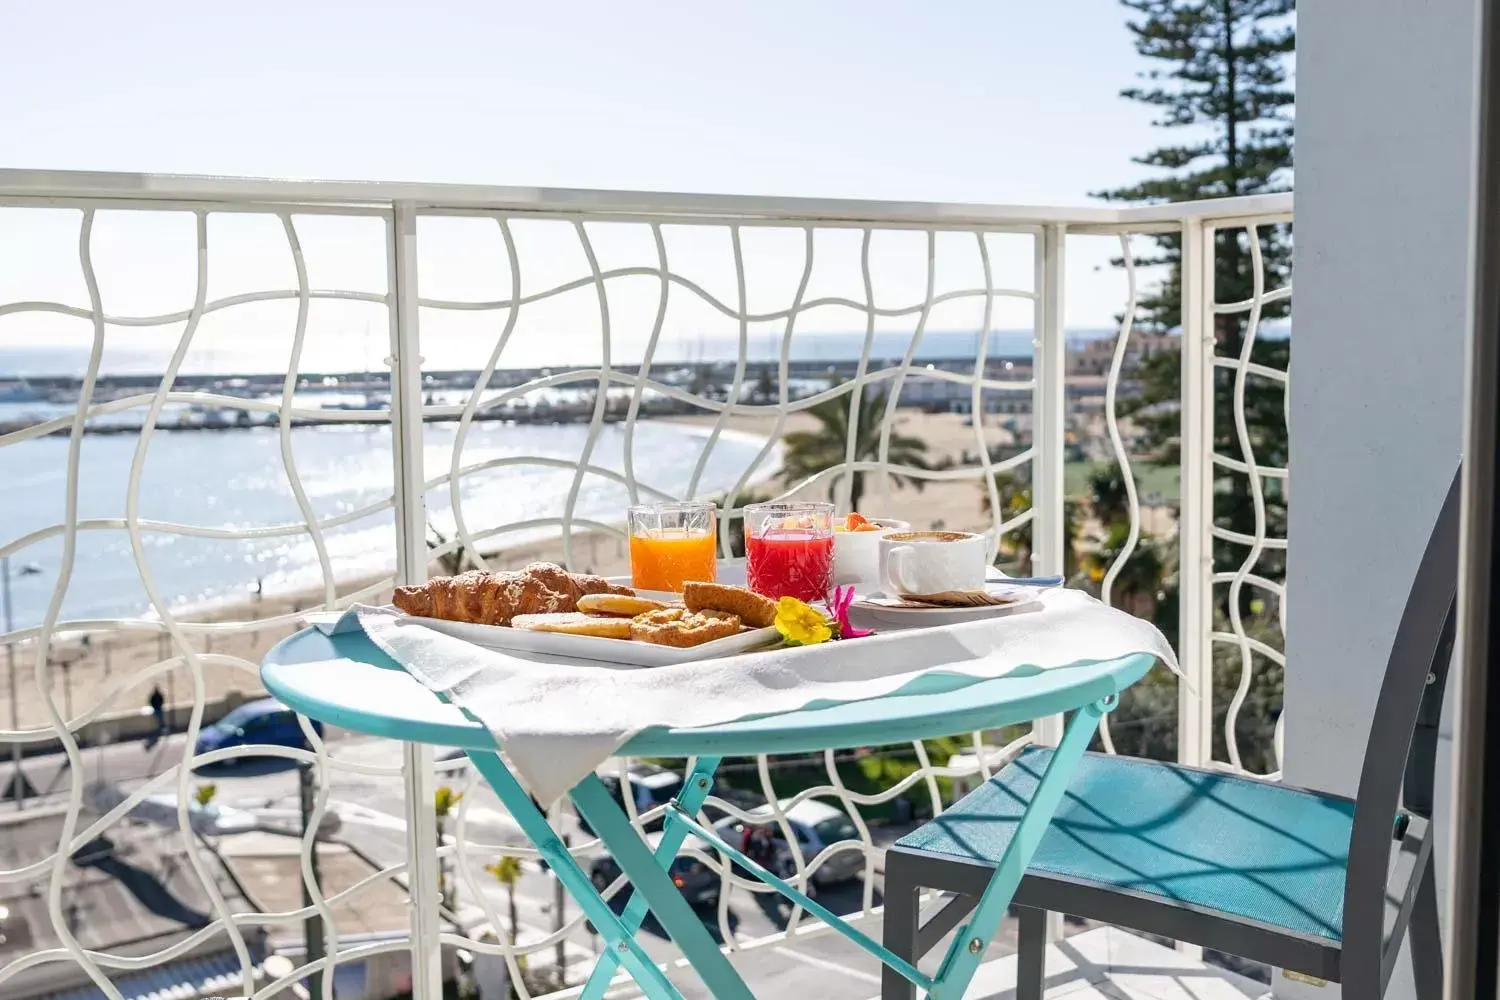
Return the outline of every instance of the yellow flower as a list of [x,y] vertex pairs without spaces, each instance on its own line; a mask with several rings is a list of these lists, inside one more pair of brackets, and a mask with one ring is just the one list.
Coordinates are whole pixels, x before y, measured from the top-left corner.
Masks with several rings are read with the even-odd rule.
[[832,637],[832,630],[827,618],[821,613],[803,602],[788,596],[778,600],[775,627],[788,643],[794,645],[810,645],[829,641]]

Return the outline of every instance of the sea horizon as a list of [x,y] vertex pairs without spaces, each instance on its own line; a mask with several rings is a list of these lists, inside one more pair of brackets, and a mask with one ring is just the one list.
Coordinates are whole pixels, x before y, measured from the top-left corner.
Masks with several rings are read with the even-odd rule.
[[[0,343],[0,380],[80,378],[85,374],[91,344],[77,341],[70,343]],[[285,374],[288,352],[260,344],[215,345],[195,342],[178,369],[182,375],[231,377]],[[172,338],[149,343],[137,335],[123,336],[108,333],[98,375],[105,377],[162,375],[177,343]],[[343,338],[308,336],[298,368],[303,373],[334,374],[384,370],[384,346],[353,351]],[[657,366],[733,362],[738,356],[738,338],[722,334],[696,337],[663,337],[652,359]],[[865,336],[864,332],[811,331],[794,334],[788,358],[793,362],[847,362],[859,359]],[[964,360],[976,357],[978,334],[974,330],[925,331],[914,359],[926,362]],[[473,343],[457,343],[445,337],[423,342],[425,371],[479,371],[488,353],[476,351]],[[598,352],[585,349],[556,355],[503,359],[496,370],[505,371],[597,366],[601,360]],[[1034,332],[1026,329],[991,330],[987,353],[990,358],[1032,358]],[[911,331],[876,330],[870,358],[883,361],[903,358],[910,343]],[[782,335],[754,331],[747,336],[747,361],[761,363],[779,361]],[[1071,349],[1118,334],[1117,327],[1068,329],[1065,335]],[[612,362],[618,365],[635,365],[644,353],[644,343],[623,342],[612,345]],[[1263,339],[1285,339],[1291,333],[1286,321],[1267,321],[1259,334]]]
[[[0,380],[78,378],[86,373],[90,344],[33,343],[0,345]],[[185,375],[231,377],[285,373],[287,353],[248,343],[217,347],[194,344],[178,370]],[[164,337],[159,344],[144,344],[136,337],[114,339],[107,334],[98,374],[107,377],[161,375],[177,343]],[[688,365],[734,361],[738,354],[737,338],[718,336],[663,339],[653,357],[653,365]],[[863,350],[864,332],[807,332],[794,335],[789,355],[792,362],[843,362],[857,360]],[[323,343],[309,336],[298,371],[329,374],[383,369],[380,352],[352,353],[344,343]],[[976,356],[979,338],[976,331],[927,331],[915,355],[921,361],[963,360]],[[471,345],[462,351],[423,344],[426,371],[479,371],[483,362]],[[1034,353],[1032,330],[996,330],[989,333],[988,356],[1027,359]],[[903,358],[912,338],[910,331],[875,331],[870,356],[878,361]],[[535,363],[499,364],[498,371],[594,366],[601,362],[598,353],[585,350]],[[780,359],[781,335],[756,332],[747,336],[746,359],[757,364]],[[611,355],[615,364],[637,364],[645,345],[617,345]],[[1070,345],[1115,335],[1115,329],[1079,329],[1066,332]]]

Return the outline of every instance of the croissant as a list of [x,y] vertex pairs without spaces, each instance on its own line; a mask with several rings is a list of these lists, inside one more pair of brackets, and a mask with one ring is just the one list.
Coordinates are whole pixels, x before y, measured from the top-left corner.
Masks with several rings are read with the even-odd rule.
[[418,586],[396,588],[393,601],[397,608],[410,615],[479,624],[506,625],[517,615],[576,611],[578,597],[593,593],[634,593],[630,589],[610,584],[601,577],[568,573],[560,567],[547,563],[534,563],[519,571],[493,573],[476,570],[453,577],[436,578]]
[[612,593],[633,596],[634,591],[627,587],[611,584],[602,577],[595,575],[569,573],[556,564],[537,561],[526,566],[521,572],[555,593],[565,595],[575,606],[563,610],[576,610],[576,602],[582,596],[599,593]]

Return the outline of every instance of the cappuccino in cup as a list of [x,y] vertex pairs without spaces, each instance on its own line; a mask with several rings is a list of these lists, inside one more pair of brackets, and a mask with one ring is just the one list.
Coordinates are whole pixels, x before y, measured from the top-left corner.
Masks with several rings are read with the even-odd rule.
[[981,590],[984,586],[990,558],[990,538],[983,534],[943,530],[893,532],[880,537],[880,561],[882,588],[888,596],[924,595],[955,591]]

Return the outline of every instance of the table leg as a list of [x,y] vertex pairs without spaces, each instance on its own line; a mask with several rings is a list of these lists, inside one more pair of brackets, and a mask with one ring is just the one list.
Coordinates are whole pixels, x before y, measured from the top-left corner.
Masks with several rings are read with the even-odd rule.
[[[697,813],[712,788],[712,779],[720,758],[698,758],[684,779],[681,789],[672,802],[690,815]],[[663,833],[655,852],[656,864],[668,872],[689,830],[669,808],[664,817]],[[606,951],[599,959],[581,995],[579,1000],[600,1000],[620,962],[613,951]],[[632,891],[622,914],[622,923],[632,935],[638,930],[649,908],[645,895]]]
[[646,903],[717,1000],[753,1000],[753,995],[668,875],[602,782],[591,774],[577,785],[571,793],[575,806],[611,852],[617,864],[630,880],[635,892],[644,897]]
[[967,924],[958,929],[928,995],[932,1000],[952,1000],[963,996],[989,942],[993,939],[1024,874],[1054,815],[1073,773],[1097,730],[1102,715],[1113,709],[1117,699],[1111,698],[1078,709],[1068,723],[1063,737],[1009,843]]
[[596,891],[563,842],[501,759],[493,752],[467,751],[468,756],[589,919],[599,931],[606,944],[625,966],[647,997],[657,1000],[682,1000],[681,995],[635,939],[633,930],[628,928]]

